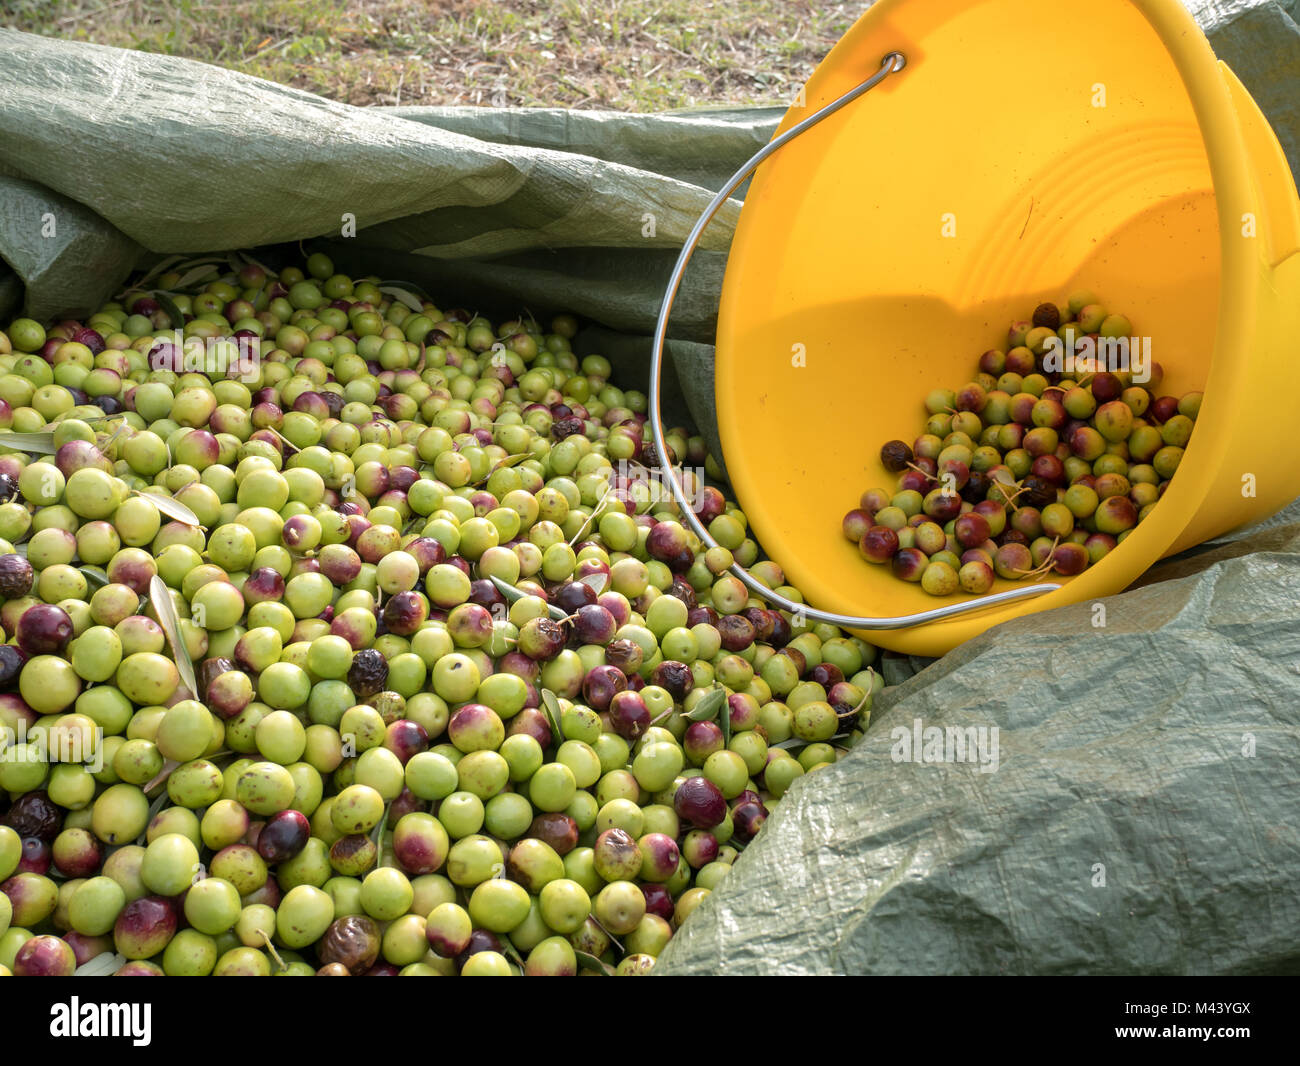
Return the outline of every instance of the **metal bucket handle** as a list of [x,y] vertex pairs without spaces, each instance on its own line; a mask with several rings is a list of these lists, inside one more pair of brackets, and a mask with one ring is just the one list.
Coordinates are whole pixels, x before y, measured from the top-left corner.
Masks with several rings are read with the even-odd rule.
[[[762,162],[795,138],[875,87],[888,77],[904,69],[907,61],[900,51],[886,54],[877,73],[775,138],[758,151],[726,182],[691,229],[670,278],[653,335],[648,411],[654,444],[660,457],[668,456],[661,411],[662,374],[668,321],[685,270],[703,232],[721,206]],[[756,579],[737,562],[729,570],[760,599],[802,617],[850,629],[873,630],[903,629],[962,616],[1015,601],[1033,598],[1061,589],[1060,584],[1036,584],[914,614],[890,617],[853,616],[818,610],[779,594]],[[678,474],[665,462],[661,470],[687,524],[706,546],[721,547],[694,513]]]

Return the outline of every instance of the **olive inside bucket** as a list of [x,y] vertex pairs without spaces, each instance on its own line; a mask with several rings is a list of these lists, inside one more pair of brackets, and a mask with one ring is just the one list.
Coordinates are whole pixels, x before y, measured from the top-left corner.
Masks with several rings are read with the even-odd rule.
[[[1177,0],[1087,0],[1067,5],[1018,0],[880,0],[822,62],[757,164],[728,259],[717,330],[716,407],[728,474],[756,538],[805,596],[811,617],[839,621],[880,646],[935,656],[1009,618],[1120,592],[1158,559],[1276,511],[1300,493],[1300,469],[1283,439],[1300,415],[1300,202],[1285,158],[1262,113]],[[898,478],[881,465],[880,446],[893,438],[910,442],[922,432],[926,393],[972,381],[981,352],[1005,347],[1008,324],[1081,288],[1128,317],[1165,373],[1160,393],[1205,392],[1196,428],[1180,467],[1156,507],[1105,558],[1071,579],[1054,573],[1037,584],[998,580],[989,596],[934,597],[866,560],[841,531],[841,519],[867,488],[893,490]],[[655,341],[659,355],[674,287],[665,301]]]

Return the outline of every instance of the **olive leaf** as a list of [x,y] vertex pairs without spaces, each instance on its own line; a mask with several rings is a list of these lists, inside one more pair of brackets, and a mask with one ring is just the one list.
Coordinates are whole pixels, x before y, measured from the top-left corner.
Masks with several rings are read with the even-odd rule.
[[414,312],[423,313],[423,304],[419,297],[409,290],[411,286],[404,288],[395,283],[381,283],[377,288],[383,293],[393,297]]
[[724,748],[729,748],[732,734],[730,719],[730,710],[725,689],[716,690],[722,692],[721,708],[718,717],[718,723],[722,731]]
[[[169,796],[165,788],[151,803],[146,815],[145,828],[135,840],[135,845],[142,845],[146,843],[149,824],[162,808]],[[155,785],[160,778],[165,779],[165,774],[170,774],[171,770],[167,769],[165,764],[163,773],[144,787],[148,788]],[[173,769],[180,764],[173,764]]]
[[615,969],[595,956],[583,951],[574,951],[576,961],[578,968],[607,976],[615,976]]
[[551,690],[543,688],[541,692],[541,703],[553,732],[561,744],[566,740],[560,726],[560,719],[562,712],[557,698]]
[[88,583],[97,589],[105,586],[111,582],[106,573],[101,569],[97,567],[84,565],[79,568],[86,578]]
[[[376,286],[380,291],[388,295],[397,295],[397,293],[391,292],[389,288],[394,288],[404,295],[413,295],[429,303],[433,302],[426,291],[415,283],[401,279],[380,280]],[[412,309],[418,311],[423,311],[422,305]]]
[[169,294],[161,290],[155,290],[150,293],[156,300],[160,306],[167,314],[172,328],[178,330],[183,329],[185,322],[184,316],[172,299]]
[[717,717],[719,710],[726,702],[726,690],[720,687],[714,687],[703,697],[691,711],[685,713],[684,717],[693,722],[711,721]]
[[[192,265],[200,260],[187,260],[183,254],[175,254],[162,259],[137,280],[137,286],[141,286],[169,271],[172,267]],[[123,290],[122,295],[136,290],[132,287]]]
[[110,976],[127,963],[125,956],[118,954],[113,951],[107,951],[95,956],[75,969],[73,977],[95,977]]
[[188,688],[193,698],[197,698],[198,688],[193,665],[181,633],[179,620],[176,615],[169,590],[161,578],[155,574],[150,581],[150,602],[172,649],[174,659],[182,680]]
[[[509,602],[513,603],[530,594],[514,586],[495,576],[490,578]],[[548,602],[547,606],[550,617],[557,621],[563,621],[568,617],[562,609]]]
[[56,454],[58,449],[54,442],[54,436],[53,431],[25,433],[7,432],[0,433],[0,446],[36,454]]
[[[186,261],[183,255],[178,254],[163,258],[137,280],[137,285],[142,285],[156,278],[169,271],[172,267],[185,265]],[[124,295],[133,290],[129,288],[122,291]]]
[[493,468],[493,472],[503,469],[512,468],[527,459],[533,457],[531,452],[508,455],[497,462]]
[[215,263],[204,263],[189,270],[182,275],[173,287],[173,291],[181,291],[212,275],[220,274]]
[[173,520],[197,527],[201,525],[197,516],[187,507],[170,496],[138,490],[132,490],[133,495],[144,497],[154,503],[158,510]]
[[268,276],[268,281],[276,272],[254,257],[246,251],[236,251],[231,253],[226,257],[225,262],[231,269],[236,274],[247,266],[256,266],[263,270]]
[[474,487],[481,487],[485,485],[490,478],[497,470],[510,468],[527,459],[532,457],[532,453],[526,452],[507,456],[497,462],[488,472],[485,476],[478,481],[474,483]]
[[[179,761],[167,759],[161,771],[153,778],[143,786],[143,790],[146,794],[159,785],[165,783],[173,771],[181,765]],[[166,792],[155,801],[156,808],[161,808],[161,801]],[[152,815],[157,813],[157,809],[151,809],[149,817],[152,821]]]
[[371,834],[371,840],[376,849],[376,866],[382,866],[383,860],[383,836],[388,824],[391,807],[391,803],[385,805],[384,814]]
[[101,435],[97,434],[95,446],[101,454],[107,457],[107,453],[114,444],[119,439],[127,432],[130,427],[127,423],[120,423],[112,434],[105,437],[102,442],[97,438]]
[[276,273],[270,267],[253,257],[247,251],[240,253],[243,260],[249,265],[257,266],[269,275]]
[[786,740],[769,745],[770,748],[791,749],[803,746],[807,746],[810,742],[797,737],[791,737]]
[[598,596],[605,592],[609,584],[609,574],[599,571],[580,576],[576,581],[587,586]]

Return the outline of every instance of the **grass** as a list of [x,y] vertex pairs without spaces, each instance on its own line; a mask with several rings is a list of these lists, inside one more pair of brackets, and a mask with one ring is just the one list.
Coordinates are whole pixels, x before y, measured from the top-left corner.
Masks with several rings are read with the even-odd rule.
[[827,51],[868,5],[867,0],[827,4],[809,0],[376,0],[172,0],[6,0],[0,8],[0,25],[43,35],[187,57],[216,64],[357,105],[447,105],[530,106],[653,111],[696,105],[787,104]]

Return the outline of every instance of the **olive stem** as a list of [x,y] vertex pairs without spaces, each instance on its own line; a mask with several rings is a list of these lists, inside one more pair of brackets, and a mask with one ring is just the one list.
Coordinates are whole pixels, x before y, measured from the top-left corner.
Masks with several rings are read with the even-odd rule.
[[286,970],[288,967],[276,950],[265,929],[259,929],[258,931],[264,942],[265,946],[276,962],[281,970]]
[[1052,548],[1044,562],[1038,566],[1030,570],[1022,570],[1016,569],[1015,572],[1021,574],[1021,581],[1032,576],[1039,576],[1051,572],[1055,567],[1055,562],[1053,554],[1060,541],[1060,537],[1058,536],[1053,539]]
[[626,955],[626,950],[620,941],[607,929],[603,925],[593,914],[590,918],[604,934],[609,938],[611,942],[618,950],[622,954]]
[[584,535],[603,507],[611,489],[612,485],[607,480],[605,490],[582,525],[568,543],[570,548]]

